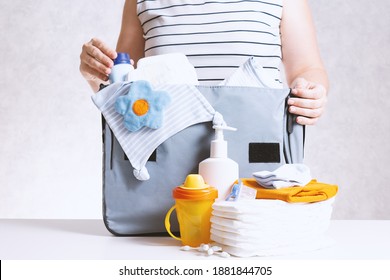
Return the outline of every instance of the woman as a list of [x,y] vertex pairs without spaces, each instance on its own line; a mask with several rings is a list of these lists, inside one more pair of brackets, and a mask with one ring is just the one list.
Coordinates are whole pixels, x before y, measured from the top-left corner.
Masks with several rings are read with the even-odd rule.
[[185,53],[197,71],[200,83],[207,84],[216,84],[227,77],[247,59],[252,56],[260,63],[274,82],[276,87],[281,83],[280,64],[283,63],[286,82],[291,89],[294,96],[288,100],[290,112],[299,116],[295,119],[299,124],[306,125],[315,124],[323,112],[327,99],[328,79],[319,53],[314,26],[307,0],[242,1],[238,0],[226,1],[201,1],[197,0],[175,1],[126,0],[123,12],[121,32],[117,43],[116,52],[99,39],[95,38],[84,44],[80,58],[80,71],[95,92],[99,85],[107,80],[117,51],[130,53],[135,63],[142,57],[170,52],[180,52]]

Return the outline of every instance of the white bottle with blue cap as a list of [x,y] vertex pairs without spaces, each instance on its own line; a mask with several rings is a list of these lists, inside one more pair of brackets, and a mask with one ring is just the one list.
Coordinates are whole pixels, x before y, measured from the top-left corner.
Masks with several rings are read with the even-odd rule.
[[235,181],[239,179],[239,167],[237,163],[228,157],[228,148],[227,141],[224,141],[223,130],[231,130],[235,131],[237,129],[224,125],[214,125],[213,127],[215,130],[215,139],[211,141],[210,153],[210,157],[206,159],[199,163],[199,174],[203,177],[205,182],[209,185],[217,188],[218,192],[218,200],[224,200],[230,194],[231,188],[235,182]]
[[111,72],[109,76],[110,83],[120,82],[124,82],[128,80],[128,76],[130,72],[134,70],[134,67],[132,66],[130,61],[130,57],[128,53],[117,53],[117,57],[114,60],[114,65]]

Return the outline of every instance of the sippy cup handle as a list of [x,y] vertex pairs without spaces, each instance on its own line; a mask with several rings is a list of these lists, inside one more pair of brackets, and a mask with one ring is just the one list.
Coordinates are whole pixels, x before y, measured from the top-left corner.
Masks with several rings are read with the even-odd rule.
[[170,222],[170,217],[172,212],[176,209],[176,205],[175,205],[170,208],[170,209],[167,213],[165,219],[165,225],[166,229],[170,236],[174,238],[175,239],[180,241],[182,239],[178,237],[177,237],[171,232],[170,227],[171,227]]

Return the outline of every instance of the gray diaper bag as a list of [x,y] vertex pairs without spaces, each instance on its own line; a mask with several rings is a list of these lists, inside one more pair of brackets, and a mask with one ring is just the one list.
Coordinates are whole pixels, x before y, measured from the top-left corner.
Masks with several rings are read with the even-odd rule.
[[[115,100],[129,92],[135,84],[131,83],[114,84],[101,89],[93,99],[98,108],[102,111],[103,161],[103,217],[106,227],[112,234],[121,236],[134,235],[148,235],[165,234],[164,218],[167,212],[174,203],[172,196],[172,190],[183,183],[188,174],[198,173],[198,164],[210,156],[210,141],[214,139],[213,120],[206,114],[222,116],[225,123],[229,126],[237,128],[234,132],[226,131],[223,136],[228,143],[228,157],[239,163],[239,177],[244,178],[252,177],[253,172],[265,170],[272,171],[285,163],[302,163],[304,153],[304,126],[298,125],[288,110],[287,101],[290,95],[290,89],[279,89],[233,86],[165,86],[157,89],[172,95],[162,127],[167,127],[172,124],[169,134],[160,133],[159,129],[143,128],[135,132],[126,131],[121,123],[123,117],[115,111]],[[186,90],[197,96],[200,106],[204,106],[206,112],[205,116],[196,116],[195,120],[188,121],[199,112],[194,101],[175,103],[183,99],[180,94],[187,94]],[[172,217],[171,231],[178,231],[178,225]],[[147,177],[139,178],[141,170],[147,170]],[[137,152],[144,149],[142,157]],[[174,109],[183,110],[175,113]],[[157,137],[159,141],[153,141]]]

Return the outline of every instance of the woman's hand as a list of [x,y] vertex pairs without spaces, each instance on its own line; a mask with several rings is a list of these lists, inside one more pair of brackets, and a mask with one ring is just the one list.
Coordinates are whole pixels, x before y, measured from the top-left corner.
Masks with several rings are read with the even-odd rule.
[[323,114],[325,106],[327,102],[327,93],[325,87],[321,85],[310,82],[303,78],[297,78],[292,85],[292,92],[293,97],[289,98],[288,102],[289,108],[289,112],[297,116],[296,120],[298,124],[305,125],[312,125],[316,123],[321,115]]
[[103,42],[100,39],[94,38],[82,46],[82,51],[80,55],[80,71],[83,76],[89,83],[96,92],[100,83],[108,80],[108,76],[111,72],[111,68],[113,67],[113,59],[115,59],[117,55],[116,51],[110,48]]

